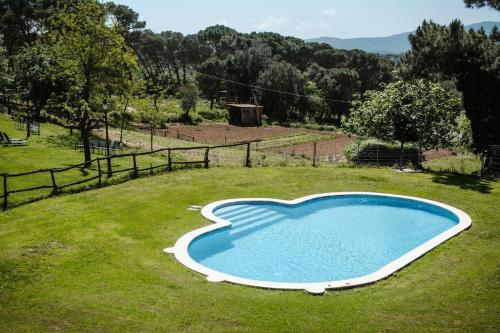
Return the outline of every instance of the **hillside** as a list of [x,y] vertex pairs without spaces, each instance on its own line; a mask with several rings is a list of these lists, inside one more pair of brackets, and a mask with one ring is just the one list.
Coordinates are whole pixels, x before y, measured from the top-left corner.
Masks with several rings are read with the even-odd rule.
[[[328,44],[336,48],[349,50],[358,49],[371,53],[390,54],[400,54],[405,52],[410,49],[408,38],[411,32],[406,32],[385,37],[368,37],[344,39],[333,37],[323,37],[306,40],[309,42],[316,42]],[[487,21],[465,26],[467,30],[472,29],[477,30],[483,27],[488,32],[492,30],[494,26],[500,26],[500,22],[493,22]]]

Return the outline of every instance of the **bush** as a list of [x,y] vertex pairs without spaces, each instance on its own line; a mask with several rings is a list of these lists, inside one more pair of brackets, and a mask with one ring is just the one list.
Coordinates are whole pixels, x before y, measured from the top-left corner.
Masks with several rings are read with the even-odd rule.
[[163,113],[161,114],[160,115],[160,119],[161,123],[174,123],[181,122],[182,116],[182,114],[176,113]]
[[227,120],[228,118],[228,111],[226,110],[222,110],[214,109],[212,110],[202,110],[198,111],[198,114],[202,117],[207,120]]
[[[348,161],[355,162],[362,164],[383,165],[390,166],[399,165],[401,151],[399,143],[389,143],[374,139],[370,139],[351,144],[345,147],[344,153]],[[403,164],[418,166],[422,160],[420,150],[413,144],[409,143],[404,145],[403,154]]]

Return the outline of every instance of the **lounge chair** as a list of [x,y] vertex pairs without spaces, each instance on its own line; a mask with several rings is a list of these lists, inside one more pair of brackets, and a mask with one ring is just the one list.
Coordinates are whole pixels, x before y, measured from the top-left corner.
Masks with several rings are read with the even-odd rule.
[[4,132],[0,132],[0,136],[2,137],[2,145],[5,146],[26,146],[30,143],[28,141],[19,139],[11,138],[5,133]]

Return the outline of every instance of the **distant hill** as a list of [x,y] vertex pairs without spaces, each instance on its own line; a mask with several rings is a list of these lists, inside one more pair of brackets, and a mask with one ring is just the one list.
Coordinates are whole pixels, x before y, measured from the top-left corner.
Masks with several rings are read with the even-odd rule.
[[[329,44],[336,48],[349,50],[356,49],[364,50],[364,51],[372,53],[389,54],[400,54],[410,50],[410,45],[408,38],[410,32],[406,32],[386,37],[358,38],[344,39],[332,37],[323,37],[312,39],[308,39],[307,42],[316,42]],[[495,22],[487,21],[465,26],[468,31],[470,29],[479,30],[482,26],[486,32],[490,32],[494,26],[500,26],[500,22]]]

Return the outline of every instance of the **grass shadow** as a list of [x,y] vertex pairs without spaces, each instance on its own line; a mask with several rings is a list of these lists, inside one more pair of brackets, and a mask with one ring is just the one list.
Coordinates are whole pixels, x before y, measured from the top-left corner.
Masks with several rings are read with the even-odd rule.
[[436,183],[441,184],[459,187],[461,189],[468,190],[472,190],[480,193],[487,194],[491,193],[492,188],[491,184],[491,180],[486,179],[474,176],[459,175],[453,174],[438,173],[434,173],[433,176],[432,181]]

